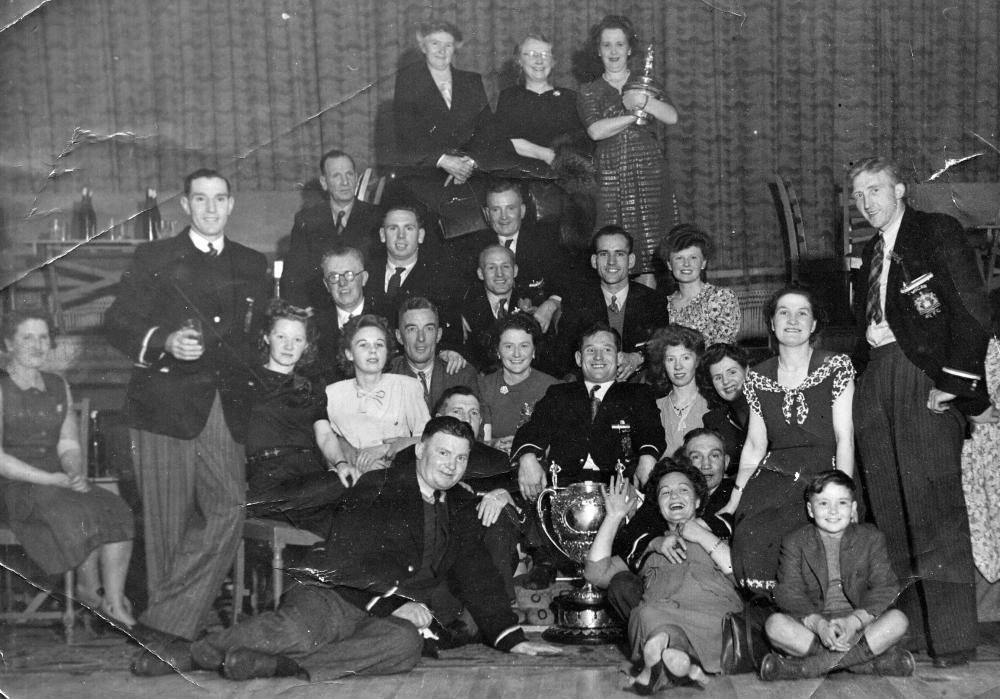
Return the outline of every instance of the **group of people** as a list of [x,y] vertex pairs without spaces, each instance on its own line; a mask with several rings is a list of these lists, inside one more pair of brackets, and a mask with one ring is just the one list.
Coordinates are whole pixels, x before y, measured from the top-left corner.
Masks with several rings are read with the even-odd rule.
[[[231,238],[226,224],[236,202],[227,179],[216,170],[200,169],[186,177],[180,202],[191,223],[180,235],[139,246],[106,319],[107,339],[135,363],[125,402],[144,520],[149,601],[138,617],[123,593],[133,534],[131,513],[119,497],[88,486],[68,386],[43,370],[52,326],[41,312],[8,313],[2,331],[10,363],[2,379],[1,506],[29,555],[48,573],[78,568],[78,597],[145,644],[132,669],[141,676],[194,668],[219,670],[232,679],[300,674],[311,679],[407,671],[424,655],[477,639],[499,650],[529,654],[557,653],[559,648],[527,640],[511,608],[520,545],[534,561],[524,585],[545,588],[568,562],[541,537],[535,501],[546,485],[605,482],[606,515],[589,555],[585,575],[603,588],[630,632],[636,692],[649,693],[669,682],[702,684],[720,670],[721,618],[757,594],[776,604],[765,628],[775,650],[759,668],[763,679],[811,677],[837,668],[884,674],[911,674],[914,658],[900,646],[909,626],[919,627],[936,665],[962,664],[975,649],[976,612],[969,528],[961,485],[961,449],[969,425],[997,422],[983,372],[990,313],[956,221],[909,209],[897,167],[886,159],[865,160],[851,174],[858,211],[880,232],[866,252],[858,312],[869,359],[855,391],[855,361],[816,347],[822,313],[810,290],[793,286],[775,293],[766,309],[777,354],[754,367],[736,340],[742,320],[734,293],[705,281],[713,241],[693,224],[666,228],[663,164],[651,127],[637,124],[636,108],[665,124],[678,119],[669,102],[624,91],[635,34],[625,18],[607,17],[591,37],[606,72],[575,95],[548,83],[553,45],[531,35],[517,47],[525,84],[503,92],[492,118],[479,77],[450,66],[461,34],[447,23],[428,26],[418,36],[427,63],[400,71],[395,103],[401,153],[461,184],[485,167],[474,137],[501,128],[514,156],[553,165],[577,129],[593,138],[599,208],[588,256],[578,255],[529,212],[520,182],[494,177],[484,191],[484,230],[447,240],[425,222],[428,202],[392,202],[381,208],[356,199],[356,163],[339,149],[320,158],[320,181],[329,201],[296,215],[278,297],[271,299],[264,256]],[[322,538],[298,563],[280,608],[203,636],[208,612],[231,566],[246,515],[285,520]],[[676,288],[667,296],[649,278],[658,255]],[[858,470],[876,527],[859,522]]]

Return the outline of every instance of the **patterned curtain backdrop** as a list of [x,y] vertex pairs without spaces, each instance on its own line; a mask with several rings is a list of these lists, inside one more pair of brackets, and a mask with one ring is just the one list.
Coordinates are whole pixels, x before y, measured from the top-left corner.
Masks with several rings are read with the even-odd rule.
[[393,140],[391,105],[394,76],[401,64],[418,59],[414,27],[432,15],[452,21],[467,34],[455,64],[483,73],[491,99],[510,80],[513,45],[529,28],[551,35],[557,56],[555,83],[574,89],[591,56],[585,45],[588,28],[609,11],[628,15],[656,50],[656,68],[680,114],[680,124],[662,131],[664,150],[684,218],[702,224],[720,239],[718,267],[772,266],[782,250],[778,224],[766,181],[778,170],[794,184],[801,200],[811,257],[833,254],[837,212],[834,191],[852,162],[873,152],[895,154],[915,181],[923,180],[950,160],[980,153],[941,176],[952,181],[988,181],[1000,179],[998,149],[1000,4],[992,0],[903,0],[875,3],[865,0],[579,0],[438,0],[431,3],[399,0],[53,0],[3,31],[0,52],[4,99],[0,101],[0,190],[8,194],[76,190],[89,183],[106,191],[137,192],[148,185],[175,192],[183,173],[213,163],[233,176],[237,189],[292,190],[317,175],[316,158],[326,148],[339,147],[355,154],[363,166],[389,158]]

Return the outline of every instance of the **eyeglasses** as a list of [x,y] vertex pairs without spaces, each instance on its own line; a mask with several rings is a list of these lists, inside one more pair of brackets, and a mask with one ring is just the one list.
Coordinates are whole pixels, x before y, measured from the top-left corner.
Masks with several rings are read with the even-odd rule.
[[545,60],[551,59],[554,55],[550,52],[542,51],[533,51],[521,52],[521,56],[525,58],[534,59],[541,58]]
[[347,284],[351,283],[363,273],[363,270],[359,272],[350,271],[342,273],[333,272],[324,276],[324,281],[330,285],[339,285],[341,281]]

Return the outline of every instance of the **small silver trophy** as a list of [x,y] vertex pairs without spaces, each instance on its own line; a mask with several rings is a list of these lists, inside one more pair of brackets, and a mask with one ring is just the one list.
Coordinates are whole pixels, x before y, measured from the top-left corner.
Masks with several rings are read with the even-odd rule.
[[[638,91],[643,93],[649,98],[659,99],[663,94],[665,88],[653,77],[654,48],[652,44],[647,47],[644,65],[641,73],[632,77],[624,84],[622,89],[623,93],[630,91]],[[637,124],[642,126],[650,122],[649,113],[642,108],[633,108],[629,113],[637,117]]]

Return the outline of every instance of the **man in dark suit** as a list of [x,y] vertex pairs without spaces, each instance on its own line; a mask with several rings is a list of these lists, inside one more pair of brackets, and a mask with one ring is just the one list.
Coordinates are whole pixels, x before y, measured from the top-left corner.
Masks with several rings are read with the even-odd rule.
[[512,250],[496,244],[486,247],[479,255],[476,273],[480,283],[469,286],[461,303],[461,322],[463,333],[464,354],[483,372],[492,367],[496,360],[496,339],[493,334],[497,321],[511,314],[523,312],[518,305],[514,290],[518,270]]
[[491,227],[459,240],[465,251],[461,255],[461,265],[471,273],[482,250],[491,245],[501,245],[512,251],[518,271],[514,294],[520,305],[530,308],[543,331],[547,332],[559,313],[563,297],[568,294],[569,281],[574,275],[573,262],[566,250],[561,246],[557,227],[535,223],[529,225],[524,220],[526,209],[519,185],[511,180],[497,180],[488,187],[486,195],[486,211]]
[[382,217],[378,207],[356,199],[357,175],[353,158],[340,150],[330,150],[320,158],[320,184],[329,197],[328,202],[303,209],[296,214],[291,234],[291,239],[281,278],[282,297],[295,305],[319,308],[326,299],[319,264],[325,251],[334,247],[355,247],[367,255],[374,251],[377,239],[376,234]]
[[433,631],[447,645],[446,629],[455,616],[439,602],[457,597],[474,619],[485,643],[497,649],[520,654],[558,654],[557,647],[527,641],[504,595],[500,579],[481,544],[476,515],[476,498],[464,488],[455,488],[464,475],[474,437],[468,424],[453,417],[436,417],[429,421],[409,463],[367,473],[340,499],[329,538],[312,550],[297,573],[305,579],[287,592],[278,612],[266,612],[193,644],[188,660],[180,653],[170,659],[208,669],[221,669],[230,680],[304,673],[315,682],[355,674],[383,674],[408,671],[418,663],[422,650],[421,632]]
[[626,380],[642,367],[644,359],[643,346],[655,330],[669,324],[667,299],[659,292],[639,283],[629,281],[629,272],[634,266],[633,240],[630,234],[619,226],[609,225],[600,229],[593,237],[591,263],[600,278],[600,286],[592,286],[564,304],[564,328],[561,333],[570,343],[575,343],[581,329],[597,321],[606,322],[619,333],[622,339],[623,356],[618,369],[617,380]]
[[368,279],[365,256],[359,249],[348,247],[328,249],[321,257],[322,281],[329,295],[316,312],[316,323],[318,332],[317,349],[317,359],[311,370],[317,374],[316,378],[328,384],[344,378],[342,353],[340,343],[342,329],[349,319],[374,311],[374,302],[365,296],[365,285]]
[[408,204],[393,205],[386,213],[378,236],[384,247],[380,254],[369,259],[366,293],[373,303],[373,312],[395,322],[401,304],[405,299],[416,296],[427,298],[434,302],[439,310],[439,323],[453,344],[460,341],[459,320],[454,299],[463,290],[453,269],[445,269],[429,256],[421,253],[421,246],[425,238],[425,229],[418,210]]
[[575,359],[582,372],[583,380],[550,386],[545,395],[536,405],[530,420],[518,429],[512,444],[511,459],[518,467],[518,480],[521,492],[526,500],[532,503],[545,486],[546,476],[541,461],[559,465],[558,481],[561,486],[588,480],[609,481],[619,461],[637,475],[639,482],[644,484],[654,464],[665,448],[664,433],[652,388],[646,384],[622,383],[615,380],[622,357],[620,338],[616,330],[599,321],[582,333]]
[[[215,170],[201,169],[187,176],[180,202],[191,224],[177,236],[140,245],[119,286],[117,298],[106,314],[107,340],[133,360],[135,367],[127,391],[125,406],[143,507],[149,602],[135,633],[154,649],[176,637],[191,639],[197,635],[233,561],[242,528],[245,482],[243,446],[250,408],[249,381],[251,368],[258,365],[257,342],[268,297],[265,257],[225,236],[225,227],[234,203],[227,179]],[[148,653],[136,660],[136,671],[141,673]]]
[[449,22],[430,22],[420,26],[416,39],[426,61],[403,67],[397,74],[394,91],[394,112],[398,154],[401,164],[444,170],[455,184],[465,184],[476,167],[478,154],[468,150],[474,135],[492,115],[481,77],[478,73],[459,70],[452,66],[453,54],[462,41],[462,33]]
[[906,615],[926,634],[927,648],[938,668],[965,663],[976,646],[977,627],[975,581],[968,520],[961,483],[961,450],[968,420],[996,422],[996,413],[985,390],[984,360],[989,332],[988,305],[975,259],[959,223],[946,215],[923,213],[905,206],[905,189],[895,162],[877,157],[859,164],[852,172],[852,195],[859,211],[878,232],[865,249],[860,278],[868,281],[868,293],[858,294],[858,314],[870,359],[860,381],[855,403],[855,419],[862,470],[875,522],[886,536],[893,565],[899,578],[913,582],[903,596]]
[[452,351],[437,352],[442,335],[437,307],[431,301],[418,295],[404,300],[399,307],[398,320],[395,334],[403,349],[403,354],[392,359],[389,366],[390,373],[406,375],[420,380],[424,387],[424,395],[429,411],[433,409],[447,389],[457,386],[467,386],[478,396],[477,372],[459,353]]

